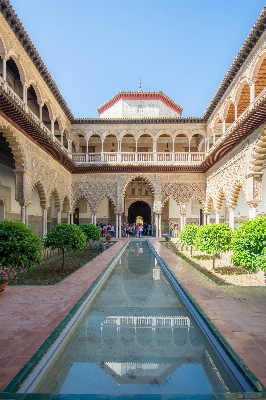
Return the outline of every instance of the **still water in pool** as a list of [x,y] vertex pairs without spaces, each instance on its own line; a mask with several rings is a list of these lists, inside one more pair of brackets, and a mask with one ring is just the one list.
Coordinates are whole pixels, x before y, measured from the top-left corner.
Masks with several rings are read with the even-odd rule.
[[131,242],[99,291],[82,315],[65,345],[34,390],[38,393],[85,394],[200,394],[232,392],[237,391],[218,363],[193,320],[162,271],[147,242]]

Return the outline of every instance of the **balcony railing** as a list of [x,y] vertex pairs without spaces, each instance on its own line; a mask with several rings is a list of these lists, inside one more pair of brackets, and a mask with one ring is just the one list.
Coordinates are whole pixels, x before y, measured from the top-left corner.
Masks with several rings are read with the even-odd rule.
[[23,102],[23,101],[7,83],[0,75],[0,86],[5,92],[12,101],[16,103],[17,106],[21,109],[33,120],[35,124],[45,132],[46,136],[53,140],[53,142],[55,142],[60,146],[62,151],[63,151],[68,155],[70,156],[68,151],[61,143],[44,124],[34,112],[30,109],[28,105]]
[[126,165],[135,163],[152,164],[200,164],[205,158],[205,153],[201,152],[184,152],[164,153],[156,152],[152,153],[134,152],[123,152],[119,153],[109,152],[104,152],[100,153],[72,153],[72,159],[77,165],[86,164],[117,164],[117,163]]

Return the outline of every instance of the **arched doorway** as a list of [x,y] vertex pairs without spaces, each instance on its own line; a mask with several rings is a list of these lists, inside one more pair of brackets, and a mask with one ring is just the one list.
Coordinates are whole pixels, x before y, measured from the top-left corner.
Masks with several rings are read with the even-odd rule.
[[75,208],[75,211],[73,216],[73,220],[74,224],[79,225],[79,208]]
[[142,217],[143,224],[147,222],[148,224],[151,223],[151,210],[150,206],[146,203],[142,201],[137,201],[133,203],[129,206],[128,213],[128,223],[130,224],[137,223],[141,223],[141,219]]

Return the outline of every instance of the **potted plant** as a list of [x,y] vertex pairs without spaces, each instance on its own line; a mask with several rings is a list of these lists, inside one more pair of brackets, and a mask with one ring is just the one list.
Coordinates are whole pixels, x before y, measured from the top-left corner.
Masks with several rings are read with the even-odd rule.
[[167,235],[166,237],[165,235],[165,240],[166,242],[170,242],[172,238],[171,236]]
[[105,238],[107,241],[111,241],[112,237],[110,234],[106,234]]
[[4,290],[8,283],[10,279],[15,280],[17,279],[17,274],[15,269],[13,268],[4,267],[0,268],[0,292],[4,291]]

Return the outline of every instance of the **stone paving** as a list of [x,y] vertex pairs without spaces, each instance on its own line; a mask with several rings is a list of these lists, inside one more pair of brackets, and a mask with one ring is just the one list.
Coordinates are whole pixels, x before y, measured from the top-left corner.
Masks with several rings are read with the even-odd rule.
[[[0,296],[0,319],[1,323],[0,338],[0,392],[24,365],[69,311],[125,243],[125,239],[120,239],[118,242],[78,271],[56,286],[9,286]],[[247,287],[217,286],[170,251],[155,238],[151,242],[175,275],[212,321],[237,353],[265,387],[266,385],[266,287]]]

